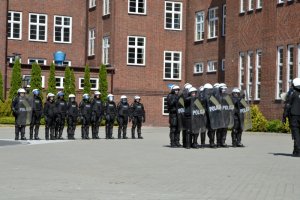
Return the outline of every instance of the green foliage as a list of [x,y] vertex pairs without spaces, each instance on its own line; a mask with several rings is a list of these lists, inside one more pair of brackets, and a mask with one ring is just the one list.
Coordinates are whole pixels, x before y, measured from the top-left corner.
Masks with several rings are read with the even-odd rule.
[[0,117],[0,124],[15,124],[15,118],[13,117]]
[[289,120],[287,119],[285,123],[282,124],[281,128],[281,132],[284,133],[290,133],[291,130],[290,129]]
[[3,83],[3,79],[1,71],[0,72],[0,102],[4,102],[4,94],[3,91],[4,93]]
[[100,67],[99,72],[99,91],[100,91],[102,95],[101,96],[102,101],[105,102],[106,102],[107,98],[106,98],[108,94],[108,90],[107,73],[106,66],[102,64]]
[[39,91],[42,91],[42,83],[41,72],[41,68],[37,63],[33,63],[32,66],[31,74],[30,87],[30,91],[32,91],[34,89],[39,89]]
[[70,89],[71,94],[75,94],[76,93],[75,78],[74,72],[73,69],[71,69],[70,74],[71,78]]
[[8,117],[12,116],[12,112],[11,107],[12,100],[10,99],[5,100],[4,102],[0,102],[0,116],[3,117]]
[[67,66],[65,70],[64,79],[64,95],[65,95],[64,97],[67,102],[68,99],[69,94],[71,94],[71,71],[69,66]]
[[12,99],[13,99],[17,94],[18,89],[22,87],[22,82],[21,69],[21,65],[19,59],[16,59],[12,70],[11,83],[9,93],[9,98]]
[[271,120],[267,122],[267,126],[266,127],[268,132],[281,132],[281,130],[282,122],[279,120]]
[[56,86],[55,71],[55,66],[53,62],[50,67],[50,73],[48,81],[48,91],[46,92],[55,94],[57,93]]
[[251,131],[256,132],[263,132],[267,131],[267,121],[265,117],[263,115],[259,109],[260,108],[256,105],[252,105],[251,108],[252,127]]
[[90,94],[91,90],[90,75],[90,71],[89,66],[86,65],[84,75],[84,88],[83,93],[85,93]]

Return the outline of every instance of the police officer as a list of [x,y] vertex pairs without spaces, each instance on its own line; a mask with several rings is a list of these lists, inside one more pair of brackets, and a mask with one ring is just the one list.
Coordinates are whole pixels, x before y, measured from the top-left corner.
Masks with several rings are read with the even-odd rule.
[[55,137],[58,139],[63,139],[63,137],[62,136],[65,123],[67,107],[67,103],[64,99],[64,93],[61,91],[57,93],[57,99],[55,105],[56,103],[56,122],[55,133]]
[[27,112],[30,111],[31,107],[29,107],[29,104],[26,97],[25,96],[26,92],[25,89],[21,88],[17,90],[17,96],[13,99],[11,107],[15,118],[15,140],[19,140],[19,133],[21,133],[21,140],[26,140],[25,134],[26,120],[27,122],[26,116],[27,118]]
[[232,92],[232,100],[235,107],[234,114],[234,126],[233,126],[231,135],[232,137],[232,146],[235,147],[241,147],[245,146],[241,143],[242,132],[243,132],[241,124],[242,122],[241,116],[240,114],[241,104],[240,102],[242,98],[240,95],[240,91],[238,88],[234,88]]
[[[205,105],[205,100],[206,102],[204,91],[204,86],[200,86],[199,89],[198,97],[200,101],[203,104],[201,105]],[[200,141],[201,143],[200,148],[204,148],[205,147],[206,133],[206,129],[201,130],[203,129],[201,129],[200,137]]]
[[70,94],[69,96],[69,100],[67,104],[67,126],[68,124],[67,131],[67,135],[69,140],[74,140],[75,138],[75,132],[77,121],[79,111],[77,102],[75,100],[75,96],[74,94]]
[[[186,83],[183,88],[182,95],[181,93],[180,98],[183,98],[184,103],[185,101],[185,100],[189,95],[189,89],[193,87],[192,86],[190,83]],[[183,120],[182,124],[183,123],[182,137],[182,141],[183,147],[186,147],[186,130],[185,123]],[[191,138],[188,140],[191,141]]]
[[117,114],[116,105],[114,101],[114,95],[110,94],[108,94],[107,99],[108,100],[105,107],[105,116],[106,122],[105,120],[106,130],[105,128],[106,135],[106,139],[114,139],[113,134],[113,127],[115,119]]
[[92,122],[92,138],[95,139],[100,139],[99,136],[99,129],[103,114],[103,104],[100,97],[101,93],[99,91],[95,91],[94,93],[94,97],[91,103],[92,109],[91,124]]
[[143,137],[141,135],[141,131],[142,123],[145,123],[145,112],[144,107],[142,103],[140,103],[141,99],[139,96],[135,96],[134,98],[134,102],[131,104],[130,109],[131,111],[132,127],[131,131],[132,135],[132,139],[135,139],[135,130],[137,126],[138,139],[143,139]]
[[120,101],[117,106],[117,110],[118,116],[117,115],[118,127],[118,139],[121,139],[122,135],[122,131],[123,133],[123,139],[128,139],[127,135],[126,137],[127,132],[127,128],[129,116],[129,105],[127,101],[127,97],[124,95],[122,95],[120,99]]
[[179,143],[180,137],[180,133],[178,125],[178,117],[177,112],[178,108],[179,94],[180,87],[176,85],[173,85],[170,92],[167,97],[167,103],[169,114],[169,118],[170,136],[169,134],[170,140],[170,145],[172,148],[175,147],[181,147],[181,144]]
[[56,139],[54,134],[55,132],[55,121],[56,119],[55,114],[56,106],[54,100],[55,95],[52,93],[48,93],[47,95],[47,99],[44,105],[44,116],[46,125],[45,128],[45,139],[48,140],[49,140],[49,130],[50,132],[50,138],[51,140],[55,140]]
[[290,113],[290,115],[291,131],[295,141],[294,149],[293,154],[294,157],[300,157],[300,78],[295,78],[293,81],[293,87],[294,91],[290,94],[287,100],[287,104],[286,108],[288,113]]
[[89,136],[89,129],[91,122],[91,115],[92,111],[91,108],[91,104],[89,94],[85,93],[84,95],[83,93],[83,100],[80,102],[79,107],[79,113],[81,118],[82,126],[81,131],[82,129],[82,139],[90,139]]
[[33,138],[33,129],[34,131],[34,138],[35,140],[39,140],[40,138],[38,137],[39,131],[40,121],[42,117],[43,109],[42,101],[40,97],[40,91],[37,89],[35,89],[31,92],[33,93],[32,104],[32,118],[30,126],[30,140],[34,139]]

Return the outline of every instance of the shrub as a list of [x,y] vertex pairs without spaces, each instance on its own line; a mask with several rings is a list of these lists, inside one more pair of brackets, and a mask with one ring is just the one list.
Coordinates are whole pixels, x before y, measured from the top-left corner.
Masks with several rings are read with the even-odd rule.
[[12,117],[12,113],[11,106],[12,100],[10,99],[5,100],[4,102],[0,102],[0,117]]
[[85,93],[90,94],[91,90],[90,75],[90,71],[89,66],[86,65],[84,73],[84,86],[83,93]]
[[281,130],[282,122],[279,120],[271,120],[267,122],[267,126],[266,127],[268,132],[281,132]]
[[287,118],[286,123],[282,123],[281,130],[280,132],[285,133],[290,133],[291,129],[290,131],[289,121]]
[[101,100],[104,102],[106,102],[107,98],[108,90],[107,73],[107,70],[105,65],[101,65],[99,71],[99,90],[101,93]]
[[0,101],[4,102],[4,94],[3,91],[4,93],[3,83],[3,79],[1,71],[0,72]]
[[0,124],[15,124],[15,118],[13,117],[0,117]]
[[48,81],[48,91],[46,92],[56,94],[57,92],[56,86],[55,71],[55,66],[53,62],[50,67],[50,73]]
[[252,105],[251,108],[252,127],[251,131],[256,132],[266,132],[267,130],[267,121],[266,119],[261,112],[258,106],[256,105]]
[[17,93],[18,89],[22,87],[22,82],[21,69],[21,65],[19,59],[16,59],[12,70],[11,81],[9,93],[9,98],[12,99],[17,95]]

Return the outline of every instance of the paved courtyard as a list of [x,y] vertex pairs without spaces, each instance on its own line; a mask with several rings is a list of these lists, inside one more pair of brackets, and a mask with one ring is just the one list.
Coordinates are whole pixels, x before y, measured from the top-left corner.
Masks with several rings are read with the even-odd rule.
[[[38,142],[13,142],[14,127],[0,127],[0,199],[7,200],[13,199],[32,200],[88,199],[115,200],[187,200],[243,200],[247,199],[252,200],[300,200],[300,158],[291,157],[292,147],[292,141],[290,135],[265,133],[259,134],[245,134],[243,138],[244,148],[210,149],[193,149],[187,150],[182,148],[174,149],[169,148],[168,128],[153,128],[147,127],[143,128],[144,140],[104,140],[106,139],[84,141],[80,140],[70,141],[48,142],[44,141]],[[101,126],[100,137],[104,137],[104,128]],[[41,135],[44,139],[44,127],[41,127]],[[76,137],[80,137],[79,127],[76,132]],[[114,128],[114,137],[118,131]],[[227,143],[231,144],[229,136]]]

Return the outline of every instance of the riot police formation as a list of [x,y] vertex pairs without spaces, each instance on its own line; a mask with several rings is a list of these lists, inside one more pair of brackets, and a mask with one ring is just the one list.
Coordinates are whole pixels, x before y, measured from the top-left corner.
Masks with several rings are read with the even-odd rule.
[[84,139],[90,139],[89,136],[89,129],[91,122],[91,104],[89,94],[85,94],[87,93],[83,94],[83,98],[79,105],[79,113],[81,120],[82,124],[81,131],[81,138]]
[[75,139],[75,132],[77,121],[79,111],[77,102],[75,100],[75,96],[74,94],[70,94],[68,98],[69,98],[69,101],[67,103],[67,138],[73,140]]
[[[118,131],[118,139],[124,138],[122,139],[128,139],[127,134],[127,128],[129,117],[129,105],[127,101],[127,97],[124,95],[122,95],[120,99],[120,101],[117,106],[117,113]],[[123,132],[123,136],[122,134]]]
[[49,93],[48,92],[46,101],[44,105],[44,109],[45,127],[45,139],[48,140],[49,140],[49,132],[50,134],[50,138],[51,140],[55,140],[55,122],[56,118],[55,114],[56,110],[55,100],[54,99],[55,95],[53,93]]
[[35,140],[39,140],[38,133],[39,135],[39,131],[40,123],[42,117],[43,111],[43,107],[42,100],[40,97],[40,91],[37,89],[35,89],[31,92],[33,93],[33,97],[31,100],[32,113],[32,117],[30,125],[30,140],[34,139],[33,138],[33,131],[34,133],[34,138]]
[[100,125],[103,115],[103,104],[100,97],[101,93],[99,91],[95,91],[94,93],[94,97],[91,103],[92,109],[91,123],[92,125],[92,138],[95,139],[100,139],[99,136],[99,129]]
[[108,94],[107,98],[107,102],[105,108],[105,119],[106,119],[105,123],[105,127],[106,139],[114,139],[113,134],[113,127],[115,119],[116,119],[117,111],[116,105],[114,101],[114,95],[110,94]]
[[56,139],[63,139],[62,135],[65,124],[67,108],[67,103],[64,99],[64,93],[61,91],[57,93],[57,99],[55,103],[56,107],[56,118],[55,135]]
[[140,135],[142,134],[141,131],[142,123],[145,123],[145,112],[143,104],[139,101],[141,101],[141,99],[139,96],[135,96],[134,98],[134,102],[133,102],[130,107],[130,111],[131,117],[130,115],[132,122],[132,127],[131,131],[132,135],[132,139],[135,139],[135,129],[137,128],[138,139],[142,139],[144,138]]

